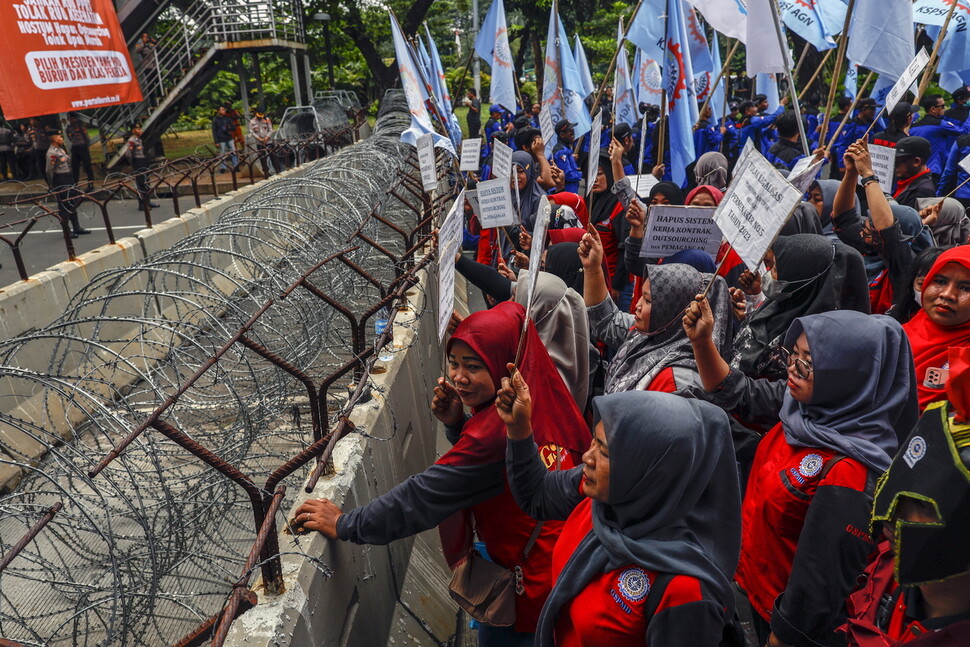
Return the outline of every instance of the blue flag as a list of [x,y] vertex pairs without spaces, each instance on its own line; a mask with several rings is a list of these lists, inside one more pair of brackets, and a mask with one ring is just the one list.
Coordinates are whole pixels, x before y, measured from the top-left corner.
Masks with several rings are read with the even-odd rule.
[[664,22],[661,18],[666,11],[665,0],[644,0],[627,33],[627,39],[638,47],[637,61],[634,70],[638,101],[655,105],[660,103],[663,84],[664,48],[665,41]]
[[756,77],[756,84],[757,92],[765,94],[768,104],[768,112],[773,112],[779,107],[779,96],[777,78],[775,74],[763,73],[759,73]]
[[[725,79],[723,76],[719,83],[713,89],[710,104],[714,119],[719,121],[724,114],[725,104]],[[711,44],[711,56],[714,69],[720,71],[722,64],[716,33]],[[726,124],[721,123],[722,126]]]
[[589,66],[584,49],[578,33],[574,35],[574,57],[582,82],[585,94],[584,98],[594,93],[596,88],[593,82]]
[[[839,0],[784,0],[779,3],[782,19],[786,27],[797,34],[811,44],[819,51],[837,46],[832,35],[841,31],[847,6]],[[822,7],[823,3],[827,3],[828,7]],[[839,17],[839,9],[841,9],[841,17]],[[829,20],[833,24],[826,24]]]
[[615,72],[614,95],[614,105],[613,110],[615,123],[626,123],[632,127],[636,123],[638,113],[625,44],[623,38],[623,27],[621,18],[618,27],[617,41],[619,49]]
[[686,167],[694,161],[693,125],[696,121],[698,108],[694,91],[688,31],[681,1],[673,0],[668,5],[667,32],[667,39],[665,51],[665,85],[668,105],[667,105],[671,167],[670,171],[674,182],[682,187],[686,181]]
[[544,65],[544,79],[542,91],[542,105],[548,106],[554,123],[564,118],[576,124],[574,131],[577,137],[581,136],[591,129],[591,120],[584,101],[585,92],[580,73],[568,44],[569,42],[557,11],[557,3],[553,2],[548,26]]
[[428,93],[418,64],[402,33],[396,18],[389,10],[394,48],[403,90],[406,96],[411,116],[411,126],[401,134],[401,141],[415,146],[417,137],[423,134],[432,133],[436,146],[443,147],[454,154],[454,147],[449,139],[435,132],[428,106],[433,104]]
[[494,0],[488,11],[475,44],[475,52],[491,66],[491,86],[489,92],[491,103],[497,103],[514,114],[517,105],[514,79],[513,61],[509,43],[503,0]]
[[849,61],[844,80],[845,91],[845,95],[850,98],[854,99],[858,90],[858,70],[859,66],[851,61]]
[[438,103],[440,112],[447,122],[449,136],[456,149],[460,147],[462,136],[460,123],[453,111],[451,98],[437,46],[425,22],[424,27],[427,38],[431,67],[431,81]]
[[687,26],[690,45],[690,52],[696,100],[700,105],[708,99],[713,81],[719,69],[714,67],[713,61],[707,40],[703,28],[699,22],[695,12],[691,6],[684,3],[682,8],[687,19]]
[[479,32],[474,45],[474,49],[477,55],[487,63],[491,64],[497,30],[496,28],[497,14],[501,6],[504,14],[504,7],[501,0],[494,0],[480,26]]
[[847,57],[861,66],[897,80],[915,56],[914,36],[913,7],[911,0],[879,0],[875,2],[859,2],[855,5],[849,28]]

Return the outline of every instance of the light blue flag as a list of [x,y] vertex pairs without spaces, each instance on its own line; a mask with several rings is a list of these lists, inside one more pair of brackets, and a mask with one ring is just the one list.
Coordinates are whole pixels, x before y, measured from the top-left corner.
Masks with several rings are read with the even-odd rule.
[[542,91],[542,106],[548,106],[553,123],[564,118],[576,124],[574,131],[577,137],[581,136],[591,129],[591,120],[584,101],[585,91],[579,70],[568,45],[569,41],[557,12],[557,5],[555,1],[551,7],[547,36],[544,64],[544,79]]
[[854,99],[858,91],[858,64],[849,61],[844,80],[845,96]]
[[644,52],[648,61],[652,60],[659,63],[664,57],[663,53],[665,37],[663,16],[666,10],[666,0],[644,0],[628,30],[626,38]]
[[877,107],[881,108],[885,104],[887,96],[895,84],[896,80],[888,75],[880,74],[873,86],[870,96],[876,101]]
[[696,121],[698,108],[694,91],[694,81],[692,77],[689,39],[686,22],[681,2],[674,0],[668,6],[666,54],[664,69],[666,73],[665,86],[667,94],[671,172],[674,182],[683,187],[686,181],[686,168],[695,158],[692,126]]
[[[836,43],[829,33],[829,27],[826,23],[821,4],[822,0],[806,0],[794,1],[790,0],[786,2],[779,2],[782,20],[787,27],[811,44],[819,51],[835,47]],[[842,6],[842,21],[847,7],[837,0],[832,5],[833,10],[837,10],[836,4]],[[839,21],[837,28],[840,32],[843,23]],[[836,13],[828,18],[834,21]]]
[[562,69],[563,98],[565,118],[576,124],[574,131],[577,137],[582,135],[591,130],[592,124],[589,112],[584,101],[585,91],[580,71],[569,47],[569,43],[564,26],[557,16],[558,32],[559,58]]
[[583,46],[577,32],[574,36],[574,59],[580,74],[585,94],[584,98],[589,96],[595,92],[596,88],[593,82],[589,66]]
[[453,111],[451,98],[438,49],[426,22],[424,26],[427,38],[431,67],[431,82],[438,100],[439,110],[446,119],[450,138],[456,149],[460,147],[462,136],[460,123]]
[[454,154],[456,150],[448,138],[435,132],[430,114],[427,107],[431,101],[422,77],[415,55],[407,43],[393,14],[389,11],[389,17],[391,22],[392,36],[402,87],[405,93],[411,115],[411,126],[401,134],[401,141],[415,146],[417,137],[423,134],[432,133],[436,146],[444,148]]
[[913,35],[913,6],[911,0],[872,0],[855,4],[849,28],[847,57],[862,67],[893,78],[898,79],[914,57],[915,51]]
[[768,105],[767,112],[773,112],[779,107],[779,96],[777,78],[775,74],[761,73],[756,76],[756,82],[757,92],[766,95]]
[[937,69],[940,73],[949,72],[958,74],[965,71],[970,71],[970,43],[968,37],[967,20],[959,21],[952,20],[948,28],[947,33],[942,44],[939,62]]
[[636,124],[638,114],[626,48],[623,38],[623,26],[621,17],[618,27],[617,41],[619,49],[615,70],[614,95],[614,102],[613,111],[615,123],[626,123],[632,127]]
[[641,7],[627,31],[627,39],[638,47],[638,62],[635,66],[634,70],[638,101],[659,106],[663,84],[663,74],[665,38],[663,17],[666,10],[666,0],[643,0]]
[[684,1],[682,8],[687,21],[687,30],[690,43],[690,52],[696,100],[700,105],[708,99],[712,83],[719,69],[714,67],[709,46],[702,26],[698,20],[695,12],[691,6]]
[[554,124],[563,118],[562,86],[562,69],[559,57],[559,49],[557,45],[557,30],[556,23],[558,19],[555,2],[550,12],[547,34],[544,60],[543,83],[541,95],[542,106],[547,107]]
[[512,54],[510,49],[504,7],[502,0],[494,0],[493,4],[497,5],[494,32],[494,47],[492,52],[491,71],[490,102],[499,104],[512,113],[516,112],[517,104],[514,77],[514,68]]
[[492,54],[495,44],[497,14],[501,6],[504,14],[504,7],[501,0],[494,0],[487,12],[483,21],[480,26],[479,33],[475,41],[474,50],[478,56],[490,65],[492,60]]
[[[710,104],[713,116],[715,120],[720,120],[724,114],[725,104],[725,79],[723,76],[719,83],[713,89]],[[722,65],[721,58],[716,33],[711,43],[711,56],[714,69],[720,71]]]

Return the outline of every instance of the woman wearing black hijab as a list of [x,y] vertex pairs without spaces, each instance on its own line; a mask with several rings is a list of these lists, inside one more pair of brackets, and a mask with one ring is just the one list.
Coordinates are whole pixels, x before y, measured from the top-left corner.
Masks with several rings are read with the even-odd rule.
[[788,369],[780,357],[781,343],[791,323],[799,317],[836,310],[853,310],[869,314],[868,284],[862,257],[857,251],[841,243],[816,234],[798,234],[778,238],[765,260],[771,272],[762,275],[762,289],[766,297],[765,303],[750,315],[735,338],[731,367],[752,378],[784,379]]
[[614,183],[614,178],[611,159],[607,151],[603,150],[599,152],[599,165],[590,196],[590,224],[596,228],[603,243],[605,259],[608,271],[608,278],[614,290],[619,290],[618,284],[625,285],[628,278],[621,250],[621,244],[625,237],[626,224],[623,205],[611,190]]
[[740,499],[727,416],[711,404],[663,393],[625,392],[594,398],[595,433],[581,467],[546,473],[532,437],[530,389],[517,371],[511,379],[505,377],[495,407],[506,426],[508,435],[506,471],[514,498],[522,509],[536,519],[567,519],[553,552],[553,589],[541,612],[535,639],[537,647],[560,645],[643,645],[671,647],[717,647],[732,620],[735,598],[730,582],[738,562],[740,539]]

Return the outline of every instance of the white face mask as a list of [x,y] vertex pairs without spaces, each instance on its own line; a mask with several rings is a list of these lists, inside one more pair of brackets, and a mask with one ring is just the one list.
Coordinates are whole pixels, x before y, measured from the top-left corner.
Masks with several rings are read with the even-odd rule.
[[921,290],[918,290],[914,289],[914,297],[915,301],[918,306],[922,307],[921,294]]

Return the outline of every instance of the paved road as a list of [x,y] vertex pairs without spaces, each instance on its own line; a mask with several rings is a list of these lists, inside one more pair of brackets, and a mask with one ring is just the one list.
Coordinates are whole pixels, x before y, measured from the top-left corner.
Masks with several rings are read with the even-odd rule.
[[[39,221],[20,244],[28,274],[34,274],[68,259],[65,242],[59,223],[51,217]],[[78,255],[109,243],[104,221],[96,205],[85,203],[79,209],[79,218],[82,226],[93,233],[73,239],[75,251]],[[145,227],[144,213],[138,208],[136,199],[121,203],[109,203],[108,212],[116,240],[130,236],[136,231]],[[0,286],[5,286],[20,280],[9,244],[0,240]],[[0,205],[0,236],[9,240],[15,239],[23,228],[5,229],[3,224],[23,218],[9,207]],[[160,208],[152,209],[152,221],[157,224],[174,216],[175,210],[171,200],[155,199]],[[182,197],[179,202],[183,213],[194,206],[194,200],[190,197]]]

